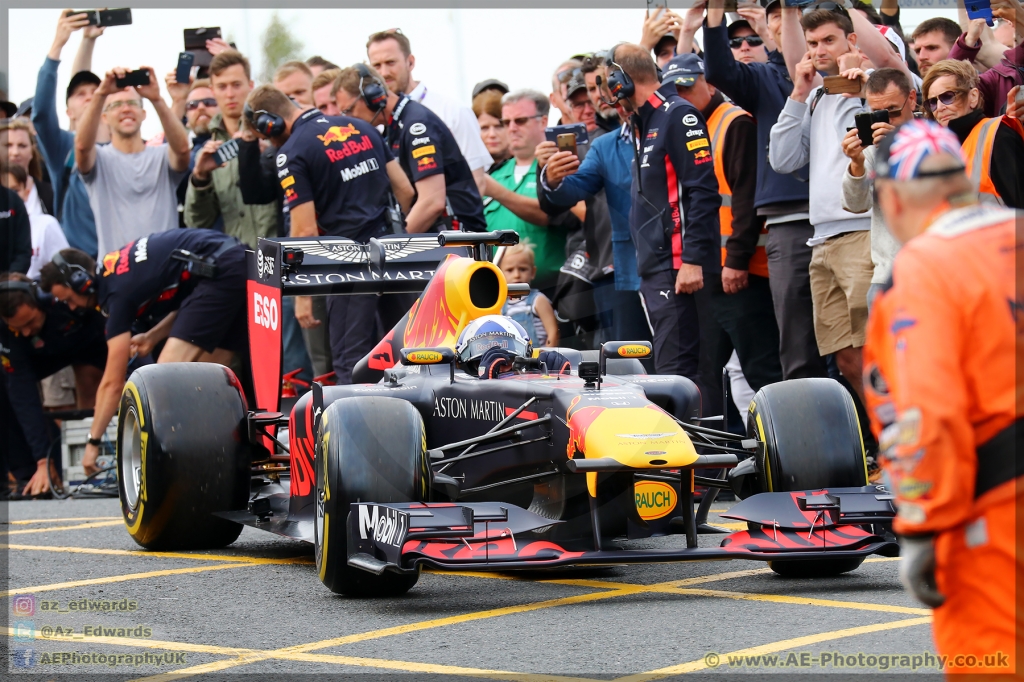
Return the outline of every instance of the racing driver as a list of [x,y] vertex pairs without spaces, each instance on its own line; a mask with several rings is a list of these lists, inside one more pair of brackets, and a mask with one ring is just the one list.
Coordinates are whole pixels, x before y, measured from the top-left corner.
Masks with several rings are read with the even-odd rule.
[[[524,327],[510,317],[499,315],[486,315],[471,322],[461,333],[455,349],[460,365],[467,373],[475,375],[482,379],[494,379],[514,372],[517,359],[531,359],[534,351],[531,339]],[[541,349],[538,354],[538,365],[543,362],[549,372],[558,373],[569,372],[570,361],[555,349]]]
[[[167,339],[159,355],[159,363],[204,361],[230,365],[236,353],[244,359],[247,354],[245,247],[234,238],[210,229],[186,229],[156,233],[134,241],[102,258],[100,271],[91,257],[77,249],[64,249],[41,269],[41,287],[73,309],[100,309],[106,317],[107,361],[97,394],[94,415],[82,463],[87,475],[95,472],[101,439],[111,418],[117,413],[131,355],[146,356],[156,344]],[[138,318],[156,322],[148,332],[132,336],[132,328]]]
[[876,153],[876,200],[894,237],[904,245],[896,257],[890,282],[875,302],[869,323],[865,359],[865,388],[873,428],[879,439],[881,460],[897,499],[898,511],[894,524],[901,546],[900,578],[907,590],[934,611],[933,624],[937,651],[950,657],[947,672],[1011,676],[1024,628],[1016,602],[1015,582],[1023,569],[1015,554],[1015,506],[1020,495],[1015,453],[1020,451],[1020,393],[1016,386],[1016,347],[1022,340],[1021,301],[1015,284],[1015,260],[1022,245],[1015,235],[1015,222],[1021,217],[1011,210],[980,204],[968,178],[956,135],[932,122],[914,119],[885,137]]

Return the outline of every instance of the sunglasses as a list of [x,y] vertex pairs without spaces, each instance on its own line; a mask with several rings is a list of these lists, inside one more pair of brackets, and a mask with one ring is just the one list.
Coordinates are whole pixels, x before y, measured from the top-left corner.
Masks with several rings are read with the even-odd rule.
[[729,44],[732,49],[739,49],[744,41],[751,47],[755,47],[763,45],[763,40],[761,37],[754,35],[746,36],[736,37],[729,39]]
[[543,115],[538,114],[532,116],[513,118],[515,119],[500,119],[501,126],[508,127],[513,123],[520,127],[525,126],[530,119],[539,119],[543,117]]
[[924,105],[928,111],[933,112],[937,109],[939,103],[945,106],[951,106],[958,97],[962,94],[964,94],[964,90],[951,90],[942,93],[935,97],[925,100]]
[[186,109],[190,111],[197,109],[202,105],[208,108],[212,108],[217,106],[216,98],[201,98],[203,99],[192,100],[188,100],[186,104]]
[[124,107],[141,108],[143,104],[138,100],[120,100],[106,105],[103,110],[105,112],[115,111]]

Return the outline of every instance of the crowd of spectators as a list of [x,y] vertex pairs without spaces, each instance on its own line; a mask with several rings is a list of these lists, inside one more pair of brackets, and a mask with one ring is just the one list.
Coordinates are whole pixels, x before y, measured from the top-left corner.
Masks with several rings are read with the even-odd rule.
[[[81,253],[96,263],[154,233],[193,227],[220,231],[253,249],[260,238],[328,234],[365,240],[379,225],[354,226],[332,214],[320,167],[304,167],[279,149],[295,149],[307,110],[336,126],[362,119],[367,136],[382,140],[380,205],[359,213],[375,222],[392,215],[386,231],[515,230],[523,242],[499,264],[511,281],[530,281],[534,294],[507,309],[539,338],[582,349],[609,340],[652,340],[655,350],[651,370],[686,375],[701,387],[706,415],[722,410],[722,369],[729,366],[734,394],[742,396],[781,379],[832,376],[863,401],[861,350],[872,299],[886,284],[899,244],[890,234],[871,194],[876,145],[897,126],[919,116],[932,119],[959,137],[972,185],[984,201],[1024,207],[1024,137],[1019,99],[1024,72],[1024,9],[1017,0],[992,0],[994,20],[930,18],[905,33],[896,0],[817,2],[790,8],[779,0],[741,1],[733,14],[699,0],[681,14],[657,7],[625,42],[566,57],[554,68],[547,94],[488,78],[466,93],[470,108],[413,75],[417,62],[410,40],[399,28],[376,32],[367,39],[365,62],[345,68],[318,56],[279,65],[268,84],[254,83],[249,58],[218,37],[208,41],[209,67],[194,68],[187,83],[147,65],[148,85],[117,87],[130,68],[92,69],[92,49],[107,29],[90,26],[84,14],[61,13],[52,45],[40,68],[34,97],[20,105],[2,101],[7,118],[0,121],[0,199],[0,279],[23,284],[0,288],[3,352],[27,327],[16,325],[28,283],[59,253]],[[349,381],[355,363],[389,327],[390,313],[371,302],[328,303],[328,297],[285,299],[283,315],[283,371],[307,384],[313,377]],[[95,386],[76,386],[77,367],[36,370],[46,408],[88,405]],[[64,93],[68,130],[57,121],[57,72],[63,49],[77,30],[82,37]],[[555,114],[561,126],[578,126],[575,151],[556,144]],[[161,124],[159,136],[143,139],[144,99]],[[262,130],[252,112],[277,114],[285,130]],[[144,329],[134,329],[133,349],[152,350]],[[5,462],[9,477],[25,480]]]

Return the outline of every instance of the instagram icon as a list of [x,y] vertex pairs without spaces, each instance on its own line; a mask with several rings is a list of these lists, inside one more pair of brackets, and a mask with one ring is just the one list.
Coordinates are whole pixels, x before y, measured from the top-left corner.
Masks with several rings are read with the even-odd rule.
[[15,596],[12,602],[12,614],[19,617],[33,616],[35,612],[36,604],[36,600],[34,595],[22,595],[20,596]]

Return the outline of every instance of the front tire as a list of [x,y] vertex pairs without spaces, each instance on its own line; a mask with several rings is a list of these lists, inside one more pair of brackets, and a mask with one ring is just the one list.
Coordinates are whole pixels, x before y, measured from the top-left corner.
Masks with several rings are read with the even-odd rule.
[[147,365],[134,372],[124,386],[119,413],[117,447],[119,498],[128,532],[137,543],[148,549],[205,549],[222,547],[235,541],[243,526],[212,515],[216,512],[245,509],[249,489],[251,453],[243,429],[247,408],[238,380],[230,368],[201,362]]
[[[759,472],[761,490],[771,492],[787,492],[842,487],[861,487],[868,484],[865,453],[856,409],[851,396],[841,384],[830,379],[813,378],[784,381],[763,387],[753,398],[748,417],[747,435],[765,442],[765,457]],[[834,576],[854,570],[862,564],[863,558],[769,561],[768,566],[779,575],[797,578]]]
[[402,574],[389,571],[376,575],[348,565],[347,523],[351,504],[357,502],[375,502],[379,503],[427,501],[429,492],[429,466],[423,421],[415,407],[405,400],[383,397],[351,397],[335,401],[325,410],[320,424],[315,462],[317,501],[314,535],[316,566],[321,581],[333,592],[355,597],[389,597],[404,594],[416,584],[420,573]]

